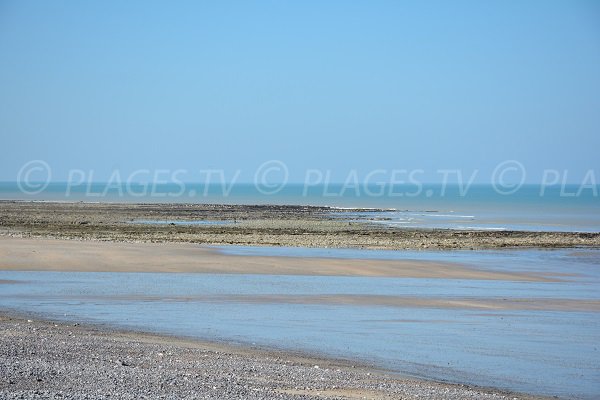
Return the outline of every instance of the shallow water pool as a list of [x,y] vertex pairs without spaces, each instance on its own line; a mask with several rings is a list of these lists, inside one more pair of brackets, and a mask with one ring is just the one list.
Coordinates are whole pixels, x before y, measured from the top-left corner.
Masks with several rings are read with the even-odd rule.
[[[600,250],[545,250],[470,252],[424,252],[227,247],[220,251],[247,256],[253,255],[444,260],[468,264],[483,269],[552,272],[566,274],[560,282],[525,282],[478,280],[360,277],[157,273],[26,272],[0,271],[0,280],[10,281],[0,285],[0,307],[60,318],[208,339],[229,341],[310,352],[363,361],[412,376],[502,388],[532,393],[584,399],[596,398],[600,391],[600,314],[597,305],[600,300]],[[503,299],[523,299],[529,301],[570,301],[566,307],[503,307]],[[483,300],[499,307],[467,306],[468,301]],[[402,301],[377,303],[381,296]],[[426,301],[440,300],[432,305]]]

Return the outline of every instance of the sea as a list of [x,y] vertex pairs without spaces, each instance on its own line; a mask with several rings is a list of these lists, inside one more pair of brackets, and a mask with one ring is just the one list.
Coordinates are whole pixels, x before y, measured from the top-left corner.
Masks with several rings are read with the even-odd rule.
[[0,182],[0,200],[143,203],[168,203],[278,205],[302,205],[327,206],[347,210],[342,218],[360,220],[368,219],[372,222],[394,227],[483,230],[565,231],[586,232],[600,232],[600,185],[585,186],[577,185],[523,185],[508,189],[490,185],[473,185],[466,187],[458,185],[424,184],[417,187],[409,185],[366,185],[324,184],[316,185],[290,184],[271,186],[247,183],[205,185],[192,183],[134,184],[90,183],[75,185],[67,183],[30,183],[25,187],[16,182]]

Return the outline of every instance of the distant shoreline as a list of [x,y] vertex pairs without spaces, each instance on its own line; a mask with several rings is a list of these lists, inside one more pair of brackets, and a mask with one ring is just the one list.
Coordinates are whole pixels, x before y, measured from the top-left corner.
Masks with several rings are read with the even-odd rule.
[[[127,242],[167,242],[224,245],[313,247],[379,249],[438,249],[442,250],[463,249],[538,248],[600,247],[600,233],[472,230],[390,227],[365,218],[359,222],[343,218],[346,213],[357,210],[374,211],[370,209],[345,209],[319,206],[194,204],[164,203],[99,203],[63,202],[0,201],[0,236],[15,237],[30,237]],[[143,220],[165,222],[152,224],[138,222]]]

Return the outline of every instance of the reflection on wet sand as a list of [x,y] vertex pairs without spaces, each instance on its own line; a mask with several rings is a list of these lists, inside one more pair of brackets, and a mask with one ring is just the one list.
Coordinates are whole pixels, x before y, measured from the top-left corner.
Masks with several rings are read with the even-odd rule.
[[[564,311],[587,312],[600,312],[600,300],[536,298],[491,298],[487,297],[441,298],[406,296],[368,295],[359,295],[353,294],[343,295],[229,295],[205,295],[183,296],[171,295],[167,297],[139,295],[81,296],[70,296],[64,295],[56,296],[55,300],[76,301],[155,302],[160,303],[188,302],[211,303],[268,304],[280,304],[358,306],[378,306],[404,308],[418,308],[480,310],[501,311],[506,310],[519,311]],[[43,299],[49,299],[53,296],[43,295]],[[27,294],[26,298],[33,298],[35,295]]]
[[[475,310],[519,310],[600,312],[600,300],[561,299],[539,298],[496,299],[492,298],[438,298],[366,295],[303,295],[299,296],[285,295],[228,295],[226,296],[201,296],[190,298],[170,298],[169,301],[201,301],[224,302],[258,303],[294,304],[350,305],[355,306],[381,306],[407,308],[444,308]],[[165,299],[158,298],[157,301],[165,301]]]

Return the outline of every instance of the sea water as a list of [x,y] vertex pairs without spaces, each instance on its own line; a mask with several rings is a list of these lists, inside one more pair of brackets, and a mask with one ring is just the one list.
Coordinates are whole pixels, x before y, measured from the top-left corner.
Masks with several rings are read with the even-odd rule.
[[412,186],[401,185],[348,187],[343,185],[316,185],[288,184],[267,192],[254,184],[212,185],[190,184],[181,185],[158,184],[151,187],[133,184],[117,186],[99,183],[71,187],[66,183],[51,183],[39,193],[29,194],[22,191],[17,183],[0,183],[0,199],[11,200],[119,202],[243,204],[314,205],[351,209],[349,213],[340,214],[341,218],[400,228],[427,228],[493,230],[560,231],[600,232],[600,186],[584,187],[575,185],[555,186],[523,185],[514,192],[508,194],[491,185],[473,185],[467,188],[456,185],[423,185],[417,190]]
[[[523,250],[459,252],[435,251],[410,252],[353,250],[221,247],[219,251],[246,256],[328,257],[362,259],[392,259],[459,262],[479,269],[562,274],[560,282],[410,278],[152,273],[34,272],[0,271],[0,279],[14,281],[0,286],[0,307],[71,321],[88,322],[198,338],[285,349],[355,360],[410,376],[495,387],[524,392],[593,400],[600,392],[600,312],[594,308],[568,309],[480,309],[453,307],[363,304],[353,302],[349,304],[318,301],[321,296],[396,296],[420,299],[539,299],[600,301],[600,250]],[[311,302],[296,301],[311,296]]]

